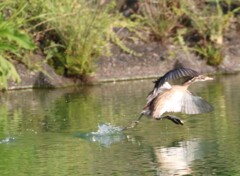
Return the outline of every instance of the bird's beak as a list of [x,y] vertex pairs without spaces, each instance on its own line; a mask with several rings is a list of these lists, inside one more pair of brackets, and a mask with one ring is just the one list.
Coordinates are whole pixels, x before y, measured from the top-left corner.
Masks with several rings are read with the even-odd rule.
[[211,77],[206,76],[205,79],[206,81],[211,80],[213,80],[213,78]]

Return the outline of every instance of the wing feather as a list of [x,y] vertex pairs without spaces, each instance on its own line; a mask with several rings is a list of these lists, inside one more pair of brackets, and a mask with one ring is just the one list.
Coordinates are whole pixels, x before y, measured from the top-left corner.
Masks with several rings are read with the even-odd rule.
[[[155,81],[154,82],[155,84],[153,90],[148,94],[147,99],[148,102],[154,99],[158,94],[162,92],[162,90],[165,90],[165,88],[163,87],[165,83],[171,80],[175,80],[184,77],[189,77],[191,78],[199,75],[198,72],[195,71],[191,69],[187,68],[178,68],[173,70],[172,70],[166,73],[166,74]],[[170,85],[169,82],[168,84]]]
[[198,114],[210,112],[214,109],[213,108],[208,102],[201,98],[202,97],[192,95],[190,92],[186,92],[183,98],[182,102],[182,106],[181,111],[182,113],[191,114]]
[[166,81],[178,79],[184,77],[194,77],[199,75],[198,72],[195,71],[191,69],[187,68],[176,68],[178,69],[171,70],[168,72],[166,74],[155,81],[154,89],[156,89],[162,86]]

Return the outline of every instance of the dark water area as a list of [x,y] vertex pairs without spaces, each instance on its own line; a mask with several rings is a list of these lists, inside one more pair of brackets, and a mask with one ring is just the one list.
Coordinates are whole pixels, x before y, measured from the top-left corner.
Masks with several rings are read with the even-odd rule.
[[174,175],[240,175],[240,139],[240,83],[240,75],[215,77],[214,81],[201,83],[197,83],[190,88],[192,92],[204,98],[214,106],[214,111],[208,114],[190,115],[177,114],[184,122],[184,126],[178,126],[167,120],[155,121],[144,117],[137,127],[123,132],[119,130],[130,122],[136,119],[145,103],[146,96],[153,86],[150,80],[115,83],[109,83],[98,86],[51,90],[33,90],[11,91],[0,94],[0,175],[81,175],[85,176],[98,175],[125,175],[129,176]]

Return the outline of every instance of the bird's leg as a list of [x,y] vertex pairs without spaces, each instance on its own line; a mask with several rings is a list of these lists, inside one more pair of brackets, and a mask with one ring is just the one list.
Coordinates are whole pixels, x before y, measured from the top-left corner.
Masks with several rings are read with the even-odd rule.
[[136,127],[140,121],[142,117],[142,116],[145,114],[141,113],[137,120],[132,122],[127,126],[122,129],[123,130],[125,130]]
[[183,122],[180,118],[173,116],[168,115],[160,118],[157,118],[157,120],[162,119],[166,119],[170,120],[174,123],[178,125],[183,125]]

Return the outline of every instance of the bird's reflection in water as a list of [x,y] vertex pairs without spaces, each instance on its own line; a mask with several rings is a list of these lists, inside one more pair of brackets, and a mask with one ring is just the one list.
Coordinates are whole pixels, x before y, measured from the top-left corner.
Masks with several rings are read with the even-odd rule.
[[[199,153],[200,141],[201,140],[195,139],[194,140],[186,141],[179,142],[177,146],[171,147],[154,147],[154,153],[158,167],[157,171],[158,173],[157,175],[165,176],[174,175],[185,175],[192,174],[191,166],[194,160],[201,159],[203,156]],[[98,131],[94,132],[84,133],[76,133],[75,136],[88,141],[91,142],[97,143],[105,147],[109,147],[113,144],[118,143],[124,140],[135,143],[136,137],[125,134],[120,127],[113,126],[109,124],[102,124],[98,126]],[[143,143],[141,147],[145,146]]]
[[155,153],[159,167],[159,175],[169,176],[170,175],[185,175],[192,174],[191,165],[194,160],[199,159],[202,157],[197,153],[199,146],[199,140],[195,139],[195,140],[180,142],[178,146],[176,147],[170,147],[162,148],[164,147],[156,148],[154,149]]

